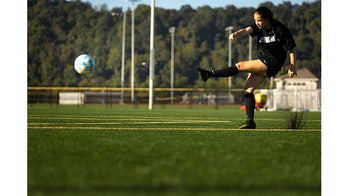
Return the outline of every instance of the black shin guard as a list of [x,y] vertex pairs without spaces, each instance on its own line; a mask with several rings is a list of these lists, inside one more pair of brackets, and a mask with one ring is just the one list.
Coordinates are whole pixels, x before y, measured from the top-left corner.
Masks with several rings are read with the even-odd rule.
[[255,98],[253,93],[246,93],[245,96],[245,102],[246,112],[246,116],[247,120],[253,120],[254,118],[255,102]]
[[239,72],[238,68],[234,65],[230,66],[232,67],[228,67],[221,69],[212,71],[212,77],[227,77],[235,75],[239,73]]

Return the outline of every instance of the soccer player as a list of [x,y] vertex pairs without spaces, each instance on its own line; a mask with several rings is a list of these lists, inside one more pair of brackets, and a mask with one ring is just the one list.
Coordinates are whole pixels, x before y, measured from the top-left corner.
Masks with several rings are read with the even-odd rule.
[[286,58],[289,52],[289,59],[290,63],[288,71],[288,76],[291,78],[297,75],[295,64],[295,50],[296,44],[289,30],[285,25],[273,18],[271,10],[265,7],[258,7],[254,13],[254,22],[246,27],[238,30],[230,34],[229,38],[231,41],[247,35],[257,38],[257,54],[258,58],[254,60],[238,62],[234,65],[218,70],[213,70],[209,71],[197,66],[197,70],[200,74],[202,79],[205,81],[212,77],[229,77],[237,74],[240,72],[249,72],[244,89],[246,113],[246,121],[238,128],[243,129],[255,129],[256,125],[254,119],[255,102],[254,93],[255,89],[268,77],[269,78],[274,76],[278,73],[285,62]]

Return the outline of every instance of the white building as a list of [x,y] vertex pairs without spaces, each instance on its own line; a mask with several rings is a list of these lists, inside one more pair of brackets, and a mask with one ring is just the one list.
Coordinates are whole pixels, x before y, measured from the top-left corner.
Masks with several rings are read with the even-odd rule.
[[271,110],[291,110],[296,111],[300,110],[311,111],[321,111],[321,89],[319,89],[319,79],[314,75],[306,68],[301,68],[303,69],[297,70],[297,76],[293,78],[289,78],[287,74],[276,78],[274,80],[276,83],[276,88],[271,90],[267,89],[262,89],[255,92],[258,93],[267,94],[267,102],[265,106],[266,107]]
[[314,75],[306,68],[303,68],[297,71],[297,77],[291,78],[288,77],[288,75],[284,75],[274,79],[276,83],[276,89],[279,90],[293,90],[295,89],[300,90],[304,89],[305,90],[317,90],[318,88],[318,83],[319,79]]

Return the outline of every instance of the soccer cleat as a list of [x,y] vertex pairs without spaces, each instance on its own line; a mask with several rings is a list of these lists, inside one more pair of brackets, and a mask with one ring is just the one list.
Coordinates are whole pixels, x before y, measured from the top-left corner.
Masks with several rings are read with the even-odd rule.
[[244,122],[239,128],[240,129],[255,129],[256,127],[256,125],[254,121],[252,120],[248,120]]
[[201,68],[202,67],[197,66],[196,68],[197,72],[199,72],[203,81],[207,81],[211,76],[212,78],[212,72]]

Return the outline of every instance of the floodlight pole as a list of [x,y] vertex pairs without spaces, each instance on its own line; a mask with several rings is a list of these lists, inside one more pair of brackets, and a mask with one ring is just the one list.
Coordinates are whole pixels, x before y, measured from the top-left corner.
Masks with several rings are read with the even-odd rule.
[[131,39],[131,102],[134,103],[135,101],[135,95],[134,91],[135,91],[134,85],[135,81],[135,68],[134,51],[134,16],[135,8],[134,4],[140,0],[128,0],[131,1],[133,6],[132,13],[132,22],[131,26],[132,30]]
[[133,103],[135,102],[135,98],[134,87],[135,79],[134,77],[135,73],[134,68],[135,70],[134,55],[134,13],[135,7],[134,9],[134,4],[133,2],[132,15],[131,32],[131,102]]
[[253,37],[249,36],[249,61],[252,60],[252,38]]
[[169,33],[171,33],[171,103],[173,103],[174,93],[174,41],[175,27],[170,27],[169,29]]
[[[125,11],[122,13],[123,17],[123,26],[122,43],[122,54],[121,71],[121,91],[120,102],[118,103],[123,104],[124,102],[124,75],[125,57],[125,43],[126,25],[126,11]],[[113,12],[112,11],[112,16],[118,15],[117,13]]]
[[[227,31],[228,31],[228,41],[229,45],[228,48],[229,46],[228,62],[228,66],[231,67],[232,65],[232,57],[231,53],[232,49],[231,50],[232,46],[232,41],[229,40],[229,35],[233,32],[231,31],[235,28],[233,26],[229,26],[224,29]],[[228,89],[230,90],[232,86],[232,78],[230,77],[228,77]]]
[[151,0],[151,13],[150,32],[150,57],[149,76],[149,107],[148,105],[149,110],[151,110],[153,109],[154,97],[154,67],[155,57],[154,38],[154,23],[155,5],[155,0]]
[[125,59],[125,43],[126,27],[126,10],[123,14],[123,27],[122,44],[122,56],[121,73],[121,98],[120,103],[123,104],[124,102],[124,80],[125,76],[124,75]]

